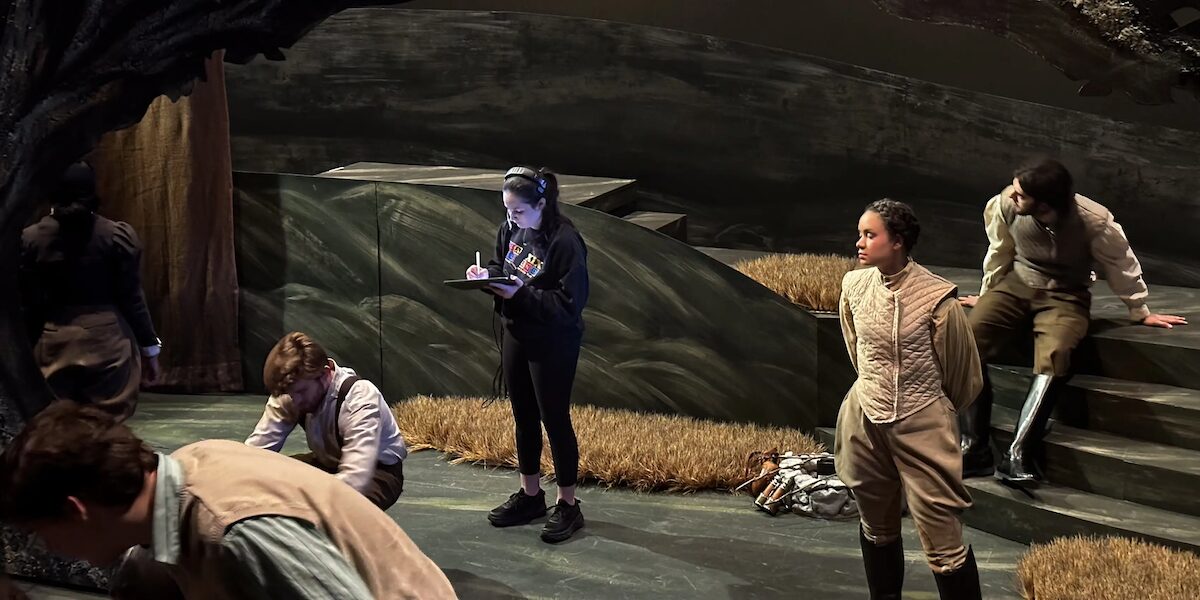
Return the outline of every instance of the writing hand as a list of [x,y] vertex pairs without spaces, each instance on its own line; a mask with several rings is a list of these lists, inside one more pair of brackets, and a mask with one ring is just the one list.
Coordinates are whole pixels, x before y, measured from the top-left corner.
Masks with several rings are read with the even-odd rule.
[[489,277],[489,273],[487,269],[478,265],[470,265],[466,271],[466,279],[473,280],[484,279]]

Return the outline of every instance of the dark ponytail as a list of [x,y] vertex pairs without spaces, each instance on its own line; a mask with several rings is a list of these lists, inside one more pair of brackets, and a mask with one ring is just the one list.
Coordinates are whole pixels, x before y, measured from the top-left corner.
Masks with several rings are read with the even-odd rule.
[[[542,216],[541,230],[548,235],[553,233],[561,223],[572,225],[571,221],[561,213],[559,202],[559,189],[556,174],[544,167],[535,169],[530,167],[525,168],[535,174],[531,177],[522,175],[506,177],[502,189],[521,198],[527,204],[536,205],[538,201],[544,199],[545,203]],[[508,173],[514,173],[515,169]]]

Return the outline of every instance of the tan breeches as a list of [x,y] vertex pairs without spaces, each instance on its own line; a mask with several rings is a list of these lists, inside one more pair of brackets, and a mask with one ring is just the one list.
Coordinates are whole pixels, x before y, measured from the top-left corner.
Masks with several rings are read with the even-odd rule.
[[1072,353],[1089,331],[1091,295],[1087,290],[1070,292],[1032,289],[1023,283],[1015,273],[1009,273],[994,287],[978,299],[976,306],[967,314],[981,359],[987,363],[1019,330],[1031,328],[1033,333],[1034,351],[1034,373],[1066,376],[1069,372]]
[[858,503],[863,531],[866,537],[877,545],[885,545],[901,537],[901,495],[906,498],[930,567],[936,572],[949,573],[958,569],[965,561],[967,552],[962,540],[961,512],[971,505],[971,498],[962,481],[962,461],[956,417],[949,400],[942,398],[901,420],[886,424],[871,423],[865,415],[853,388],[843,403],[838,417],[835,450],[837,475],[853,490]]

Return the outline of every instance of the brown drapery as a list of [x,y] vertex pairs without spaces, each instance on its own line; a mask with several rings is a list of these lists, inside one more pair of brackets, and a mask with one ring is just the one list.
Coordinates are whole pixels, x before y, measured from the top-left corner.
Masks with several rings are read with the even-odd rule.
[[238,289],[235,260],[229,125],[222,56],[219,52],[206,62],[207,81],[196,83],[192,94],[174,102],[163,96],[154,101],[138,125],[106,135],[89,158],[97,172],[101,214],[132,224],[143,242],[142,274],[148,304],[163,344],[159,388],[192,392],[242,390],[242,382],[238,336]]

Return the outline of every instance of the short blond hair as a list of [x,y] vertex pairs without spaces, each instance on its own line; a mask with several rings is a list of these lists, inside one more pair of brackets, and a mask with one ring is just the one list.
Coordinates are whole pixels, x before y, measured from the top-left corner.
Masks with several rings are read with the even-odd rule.
[[303,332],[292,332],[283,336],[269,353],[264,364],[263,377],[264,384],[268,392],[273,395],[284,395],[288,388],[299,379],[317,374],[328,365],[329,358],[324,348]]

